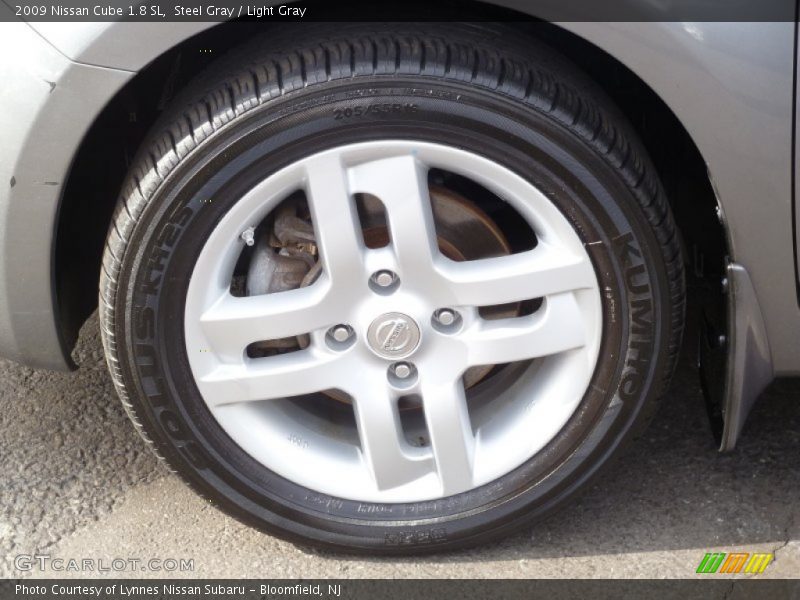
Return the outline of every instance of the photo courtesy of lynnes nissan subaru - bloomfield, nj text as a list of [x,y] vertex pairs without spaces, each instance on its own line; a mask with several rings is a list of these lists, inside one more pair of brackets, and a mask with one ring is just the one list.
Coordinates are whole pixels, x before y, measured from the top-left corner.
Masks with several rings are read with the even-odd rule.
[[[76,370],[71,354],[80,326],[97,309],[108,370],[131,422],[151,448],[200,495],[243,522],[293,542],[350,552],[416,553],[469,547],[515,532],[569,502],[645,429],[667,388],[680,351],[696,353],[710,421],[720,452],[734,449],[752,405],[772,379],[800,375],[795,140],[796,23],[792,20],[547,21],[532,1],[447,2],[461,21],[269,22],[226,14],[158,23],[158,18],[58,22],[50,15],[17,14],[9,3],[0,35],[0,355],[39,369]],[[683,330],[699,326],[699,345],[682,345]]]

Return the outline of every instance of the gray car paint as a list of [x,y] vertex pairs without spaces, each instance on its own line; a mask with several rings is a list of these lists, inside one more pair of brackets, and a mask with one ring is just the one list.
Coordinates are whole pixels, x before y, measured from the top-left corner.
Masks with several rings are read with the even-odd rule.
[[0,271],[0,355],[36,367],[65,370],[69,366],[68,351],[61,342],[52,292],[52,259],[59,201],[72,159],[83,136],[100,110],[133,73],[78,64],[69,60],[26,25],[19,23],[2,23],[0,37],[0,106]]
[[728,357],[726,368],[723,395],[723,427],[720,439],[720,451],[726,451],[734,448],[749,413],[758,396],[767,386],[773,378],[772,363],[763,317],[748,272],[740,264],[728,263],[725,285],[728,302],[728,333],[727,346]]
[[[763,353],[773,364],[760,365],[760,376],[800,374],[800,357],[795,349],[800,335],[800,313],[797,302],[792,229],[792,128],[795,24],[789,23],[592,23],[559,24],[616,57],[654,90],[675,113],[695,141],[705,161],[728,227],[732,259],[752,283],[749,300],[763,317],[763,338],[769,342]],[[34,56],[51,70],[58,96],[36,87],[35,77],[26,73],[25,89],[37,111],[10,103],[14,118],[1,127],[11,127],[18,144],[5,144],[0,151],[0,175],[13,174],[19,182],[15,187],[0,186],[0,231],[4,250],[0,267],[0,354],[38,366],[63,368],[68,364],[58,340],[55,312],[49,299],[51,243],[61,185],[68,173],[69,163],[94,114],[132,74],[172,46],[213,24],[80,23],[74,24],[35,23],[40,39],[21,42],[39,46],[46,37],[59,53],[37,48]],[[64,102],[79,102],[82,109],[76,119],[58,119],[64,112]],[[0,57],[0,75],[12,70],[18,51]],[[503,2],[522,11],[531,5],[520,2]],[[51,180],[59,185],[36,184]]]
[[648,83],[680,119],[703,155],[727,225],[732,259],[748,271],[765,319],[775,375],[798,374],[800,367],[797,345],[800,334],[800,313],[798,309],[794,271],[794,253],[792,223],[792,147],[794,23],[645,23],[597,24],[569,24],[565,26],[612,54]]

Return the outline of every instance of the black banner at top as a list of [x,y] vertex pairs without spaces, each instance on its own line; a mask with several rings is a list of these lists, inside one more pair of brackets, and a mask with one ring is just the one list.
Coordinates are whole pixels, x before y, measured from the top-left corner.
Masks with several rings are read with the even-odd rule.
[[470,0],[401,0],[387,1],[365,0],[155,0],[138,1],[101,0],[1,0],[8,10],[0,10],[0,20],[64,22],[136,21],[157,22],[292,21],[495,21],[540,20],[558,22],[597,21],[631,22],[662,21],[690,21],[765,22],[795,21],[797,17],[797,0]]

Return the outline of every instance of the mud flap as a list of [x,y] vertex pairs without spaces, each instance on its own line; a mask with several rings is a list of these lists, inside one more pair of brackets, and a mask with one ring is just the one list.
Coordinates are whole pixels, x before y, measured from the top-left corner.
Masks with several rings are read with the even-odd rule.
[[721,452],[733,450],[749,412],[760,394],[773,379],[773,367],[764,323],[760,307],[748,273],[744,267],[735,263],[728,263],[722,297],[718,303],[712,302],[703,309],[698,353],[701,382],[712,430]]

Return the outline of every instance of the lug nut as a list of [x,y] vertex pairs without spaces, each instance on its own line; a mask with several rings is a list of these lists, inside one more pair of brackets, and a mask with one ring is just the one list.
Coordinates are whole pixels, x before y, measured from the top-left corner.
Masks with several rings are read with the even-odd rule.
[[385,288],[391,286],[395,280],[395,276],[392,272],[387,270],[382,270],[373,275],[373,282],[380,287]]
[[394,367],[394,375],[400,379],[404,379],[408,378],[411,374],[412,370],[410,365],[406,363],[397,363]]
[[338,342],[344,342],[348,340],[351,334],[351,330],[348,326],[344,325],[337,325],[331,329],[330,334],[333,339]]
[[455,311],[451,309],[440,309],[435,316],[436,320],[443,326],[450,326],[456,321],[457,315]]

